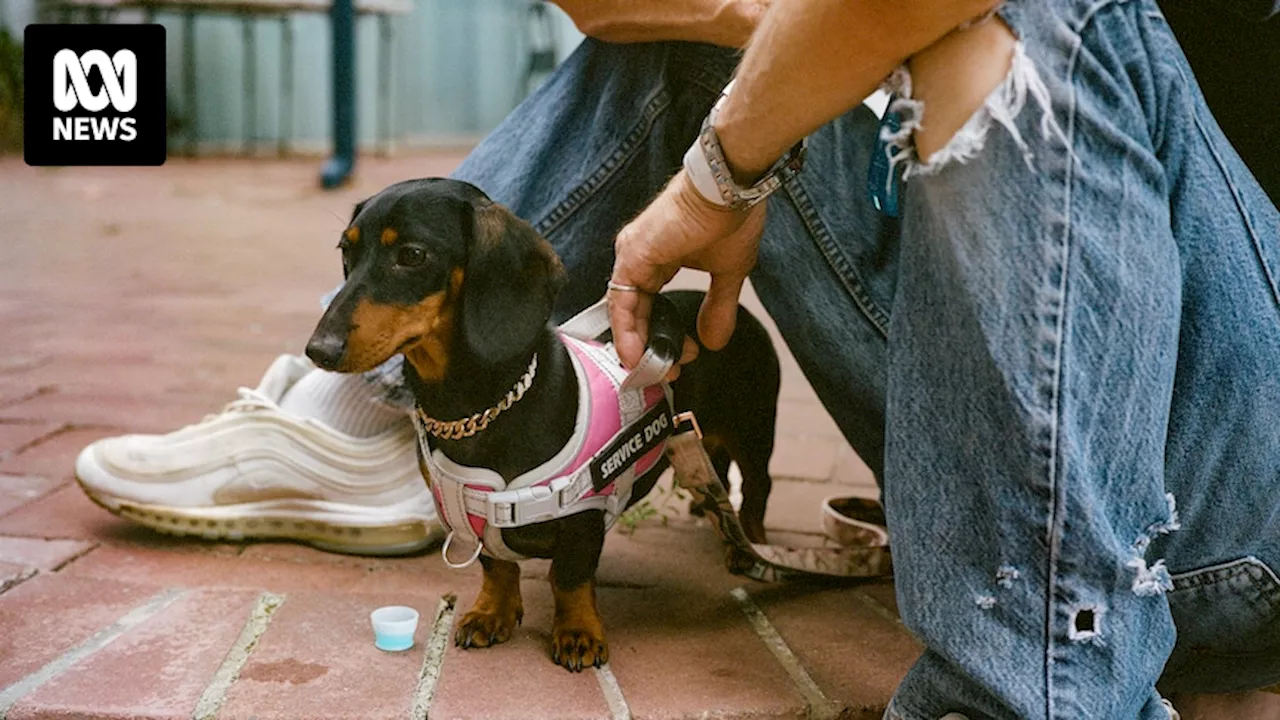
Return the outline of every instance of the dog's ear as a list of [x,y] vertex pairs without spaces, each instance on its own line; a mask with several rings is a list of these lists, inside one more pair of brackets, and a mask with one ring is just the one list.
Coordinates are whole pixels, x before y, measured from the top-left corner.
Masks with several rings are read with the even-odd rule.
[[[351,217],[348,223],[348,229],[344,230],[344,234],[350,231],[351,227],[360,213],[371,198],[367,198],[358,202],[353,209]],[[348,265],[346,250],[344,256],[342,266],[344,282],[349,277],[350,269]]]
[[351,217],[348,224],[349,225],[353,223],[368,202],[372,198],[367,198],[358,202],[357,202],[353,209]]
[[463,284],[461,308],[463,337],[470,351],[483,361],[493,363],[510,359],[527,350],[550,318],[554,301],[565,279],[563,266],[549,243],[528,224],[504,207],[485,198],[478,198],[470,203],[472,215],[471,232]]

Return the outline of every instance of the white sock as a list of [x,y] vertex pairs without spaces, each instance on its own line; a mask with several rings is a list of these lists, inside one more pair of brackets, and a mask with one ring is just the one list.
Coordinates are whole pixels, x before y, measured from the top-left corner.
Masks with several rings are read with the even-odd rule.
[[342,374],[316,369],[303,376],[284,394],[279,404],[281,409],[299,416],[315,419],[341,432],[357,437],[371,437],[408,421],[407,412],[379,402],[372,386],[357,374]]

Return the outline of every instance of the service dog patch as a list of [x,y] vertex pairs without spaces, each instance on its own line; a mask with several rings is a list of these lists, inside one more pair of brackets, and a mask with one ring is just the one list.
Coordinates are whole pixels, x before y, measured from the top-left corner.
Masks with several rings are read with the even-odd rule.
[[673,428],[672,413],[669,402],[664,396],[661,401],[632,424],[592,460],[590,469],[594,491],[600,492],[643,457],[660,446],[671,433]]

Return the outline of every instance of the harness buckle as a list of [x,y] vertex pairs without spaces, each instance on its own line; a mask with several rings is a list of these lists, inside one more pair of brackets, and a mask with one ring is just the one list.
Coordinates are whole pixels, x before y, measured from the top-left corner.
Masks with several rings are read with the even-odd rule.
[[703,439],[703,434],[695,416],[692,411],[688,411],[677,414],[673,418],[675,428],[686,422],[690,423],[694,432],[699,440]]
[[572,479],[568,477],[557,477],[548,484],[490,493],[486,510],[486,520],[496,527],[503,528],[516,527],[560,517],[564,508],[572,504],[576,498],[568,496],[564,491],[572,485]]
[[553,497],[553,488],[543,485],[489,493],[486,511],[487,521],[496,527],[503,528],[516,527],[557,517],[560,504],[560,499]]
[[572,482],[570,478],[566,477],[559,477],[552,480],[549,486],[550,490],[554,493],[558,500],[559,507],[561,510],[574,502],[575,498],[568,495],[563,491],[571,486]]

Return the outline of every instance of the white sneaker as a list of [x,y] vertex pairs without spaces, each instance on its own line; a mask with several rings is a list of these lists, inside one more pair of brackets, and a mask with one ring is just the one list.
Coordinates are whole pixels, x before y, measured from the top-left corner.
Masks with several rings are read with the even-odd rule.
[[76,479],[89,497],[108,511],[162,532],[225,540],[260,539],[292,539],[337,552],[378,555],[400,554],[423,549],[443,537],[431,497],[417,464],[415,432],[407,418],[403,425],[368,439],[349,436],[317,421],[284,412],[276,405],[287,389],[315,367],[304,358],[283,354],[270,366],[257,389],[240,388],[239,398],[201,422],[165,435],[130,435],[100,440],[83,449],[76,462]]

